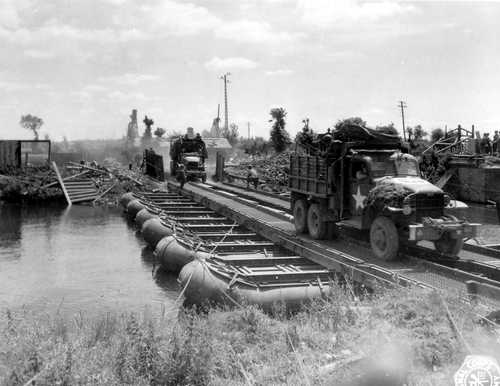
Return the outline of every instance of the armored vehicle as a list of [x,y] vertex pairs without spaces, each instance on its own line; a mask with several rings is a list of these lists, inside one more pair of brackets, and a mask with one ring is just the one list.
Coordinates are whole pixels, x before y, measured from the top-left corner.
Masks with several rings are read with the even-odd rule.
[[334,237],[344,226],[368,233],[372,250],[376,257],[386,260],[395,259],[401,243],[415,243],[421,240],[431,240],[438,251],[446,255],[457,255],[463,245],[464,238],[475,237],[478,226],[445,214],[444,210],[451,198],[439,188],[420,177],[417,160],[407,152],[399,137],[356,125],[345,125],[340,129],[323,137],[316,148],[297,151],[291,155],[290,164],[289,186],[291,193],[291,207],[293,212],[295,227],[298,233],[308,233],[315,239]]

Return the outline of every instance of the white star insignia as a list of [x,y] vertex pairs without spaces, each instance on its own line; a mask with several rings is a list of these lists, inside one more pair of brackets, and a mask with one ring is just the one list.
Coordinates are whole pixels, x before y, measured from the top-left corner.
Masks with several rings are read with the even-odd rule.
[[362,195],[360,191],[360,187],[358,185],[357,189],[357,193],[352,195],[356,203],[355,204],[355,208],[357,211],[358,207],[363,210],[364,206],[364,201],[366,197],[367,196]]

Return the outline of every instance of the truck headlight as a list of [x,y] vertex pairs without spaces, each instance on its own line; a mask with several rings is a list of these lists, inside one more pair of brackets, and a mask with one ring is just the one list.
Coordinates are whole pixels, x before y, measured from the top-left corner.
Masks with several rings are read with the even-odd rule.
[[406,196],[403,200],[402,206],[403,212],[403,214],[408,215],[410,215],[412,212],[413,208],[415,205],[415,198],[413,194]]
[[444,206],[446,207],[450,204],[451,200],[450,196],[446,194],[444,194]]

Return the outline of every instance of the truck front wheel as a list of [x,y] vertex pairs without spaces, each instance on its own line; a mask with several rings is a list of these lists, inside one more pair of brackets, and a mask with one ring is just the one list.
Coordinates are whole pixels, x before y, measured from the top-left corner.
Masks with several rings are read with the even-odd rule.
[[309,229],[309,233],[312,238],[318,240],[325,239],[328,231],[328,222],[325,221],[323,212],[320,210],[320,206],[316,203],[310,204],[307,214],[307,225]]
[[377,258],[384,260],[392,260],[396,258],[399,248],[399,238],[397,229],[394,223],[389,217],[379,216],[372,223],[370,229],[370,242],[372,250]]
[[452,238],[449,232],[445,232],[441,237],[441,238],[433,242],[437,251],[443,254],[453,256],[457,256],[461,250],[464,242],[462,238]]
[[293,211],[294,223],[297,234],[307,233],[308,229],[307,228],[307,204],[305,199],[299,199],[294,202]]

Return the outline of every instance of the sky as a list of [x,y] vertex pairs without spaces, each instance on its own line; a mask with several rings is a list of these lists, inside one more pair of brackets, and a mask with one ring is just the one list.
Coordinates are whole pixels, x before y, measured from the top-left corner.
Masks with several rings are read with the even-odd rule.
[[230,72],[228,88],[229,122],[238,124],[241,134],[246,136],[249,121],[252,136],[269,136],[271,107],[283,107],[287,112],[287,128],[292,135],[302,127],[302,120],[307,117],[315,130],[324,131],[338,120],[359,115],[372,126],[393,122],[401,130],[400,99],[406,102],[406,125],[420,124],[426,129],[474,125],[481,131],[500,130],[500,2],[426,1],[276,0],[0,0],[0,138],[31,138],[31,133],[19,126],[21,114],[35,114],[43,119],[42,136],[47,133],[51,139],[119,138],[125,135],[131,109],[137,108],[142,133],[144,115],[152,117],[157,127],[180,131],[191,125],[198,132],[209,128],[217,113],[217,105],[224,102],[222,74]]

